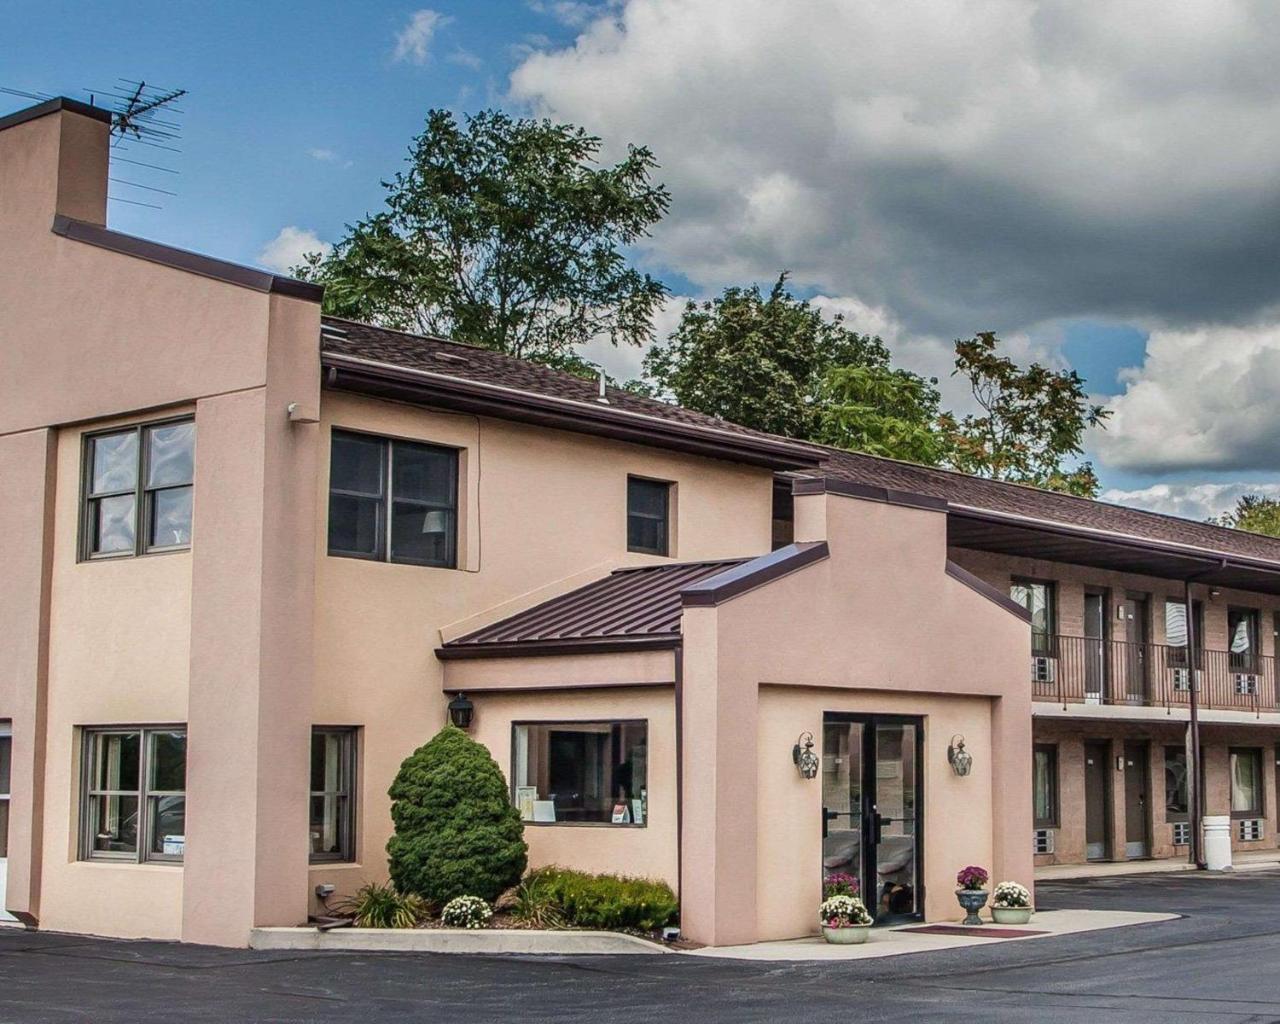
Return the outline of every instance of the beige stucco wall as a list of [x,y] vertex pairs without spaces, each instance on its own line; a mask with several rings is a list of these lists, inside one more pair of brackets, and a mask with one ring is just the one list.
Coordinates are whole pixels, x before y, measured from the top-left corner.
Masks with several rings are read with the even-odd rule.
[[[923,775],[917,797],[925,802],[925,824],[921,855],[924,868],[925,916],[930,921],[962,917],[954,896],[954,873],[968,864],[993,865],[997,843],[993,825],[993,792],[984,780],[991,768],[991,699],[940,695],[918,696],[880,691],[762,686],[759,700],[757,764],[758,791],[757,818],[762,828],[757,866],[756,901],[761,938],[785,938],[817,931],[816,906],[821,899],[822,859],[821,817],[822,780],[803,780],[791,762],[791,749],[801,732],[813,731],[820,751],[824,711],[923,716]],[[976,761],[973,775],[957,778],[946,759],[947,744],[954,733],[962,733]],[[874,903],[874,892],[864,895]]]
[[[319,431],[287,420],[287,405],[318,408],[318,305],[254,290],[61,237],[50,230],[56,213],[102,225],[105,221],[108,141],[105,124],[64,110],[0,131],[0,458],[21,487],[22,500],[0,503],[0,536],[16,548],[5,585],[18,609],[0,642],[0,717],[13,718],[15,765],[8,904],[51,928],[243,944],[252,924],[292,923],[306,913],[303,887],[282,882],[306,877],[306,758],[309,735],[311,577],[317,522],[314,467]],[[197,420],[194,539],[192,551],[81,564],[76,561],[81,432],[193,409]],[[182,724],[189,726],[188,851],[186,866],[85,864],[74,860],[78,805],[77,726]]]
[[[797,541],[827,537],[831,557],[714,607],[685,607],[684,707],[686,736],[685,761],[686,792],[685,821],[700,823],[684,832],[684,928],[691,937],[714,945],[783,937],[816,930],[816,858],[778,876],[772,873],[799,849],[811,851],[821,826],[817,780],[809,783],[814,795],[777,802],[787,791],[790,746],[801,729],[821,736],[821,711],[884,702],[883,692],[895,692],[894,706],[928,716],[926,770],[943,799],[925,798],[927,844],[946,836],[951,850],[925,860],[926,913],[953,916],[945,898],[967,853],[986,853],[993,874],[1030,883],[1030,694],[1024,678],[1028,630],[1025,620],[946,574],[945,517],[937,512],[836,496],[816,495],[796,499]],[[969,819],[947,809],[952,788],[936,778],[950,734],[974,729],[974,771],[962,784],[978,814]],[[773,827],[774,819],[802,800],[791,829]],[[762,906],[757,897],[775,886],[781,893]],[[786,714],[786,730],[769,720]]]
[[[454,570],[366,561],[327,555],[328,457],[323,455],[315,478],[321,526],[316,537],[315,689],[314,722],[362,727],[359,863],[348,867],[313,866],[310,885],[331,880],[345,893],[367,879],[386,877],[385,844],[391,829],[387,788],[404,757],[438,730],[444,719],[446,666],[434,656],[443,630],[457,636],[459,622],[473,629],[495,613],[508,614],[605,574],[614,566],[669,560],[626,552],[626,477],[633,473],[676,483],[675,561],[760,554],[770,547],[772,477],[766,470],[498,420],[447,413],[326,390],[321,404],[321,453],[327,453],[330,430],[340,428],[460,448],[460,567]],[[548,663],[529,672],[504,665],[457,664],[449,688],[504,686],[504,680],[547,677]],[[622,671],[622,681],[670,682],[670,654],[659,654]],[[578,660],[558,668],[567,686],[619,681],[609,673]],[[480,718],[489,717],[490,696],[476,696]]]

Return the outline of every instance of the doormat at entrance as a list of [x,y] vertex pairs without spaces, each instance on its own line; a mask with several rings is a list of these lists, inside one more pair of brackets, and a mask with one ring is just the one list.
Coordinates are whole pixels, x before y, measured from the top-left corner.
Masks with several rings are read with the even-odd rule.
[[905,933],[965,936],[979,938],[1000,939],[1037,936],[1051,934],[1047,931],[1004,928],[992,928],[980,926],[945,925],[924,925],[926,926],[904,928],[898,930]]

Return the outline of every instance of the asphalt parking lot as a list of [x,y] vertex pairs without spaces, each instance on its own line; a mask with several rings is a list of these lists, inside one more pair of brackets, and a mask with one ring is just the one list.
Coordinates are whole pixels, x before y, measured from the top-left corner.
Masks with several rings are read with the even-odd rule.
[[0,930],[0,1021],[7,1022],[340,1022],[587,1022],[696,1021],[700,1024],[790,1021],[918,1022],[922,1021],[1043,1022],[1280,1022],[1280,917],[1280,870],[1217,876],[1190,873],[1041,884],[1040,906],[1178,912],[1178,920],[1115,930],[857,962],[788,964],[729,961],[671,955],[561,958],[258,952]]

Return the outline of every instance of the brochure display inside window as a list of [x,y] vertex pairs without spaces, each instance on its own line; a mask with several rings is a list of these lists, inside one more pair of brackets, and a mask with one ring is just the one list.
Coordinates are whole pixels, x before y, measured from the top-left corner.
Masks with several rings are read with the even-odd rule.
[[647,721],[597,721],[593,722],[523,723],[513,724],[513,799],[524,821],[541,824],[584,824],[643,826],[648,822]]

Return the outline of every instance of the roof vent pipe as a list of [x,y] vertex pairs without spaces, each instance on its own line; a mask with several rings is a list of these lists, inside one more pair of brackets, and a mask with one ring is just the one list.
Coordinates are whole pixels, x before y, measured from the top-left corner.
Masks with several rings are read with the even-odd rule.
[[606,391],[606,374],[603,367],[598,367],[598,393],[597,402],[603,404],[610,404]]

